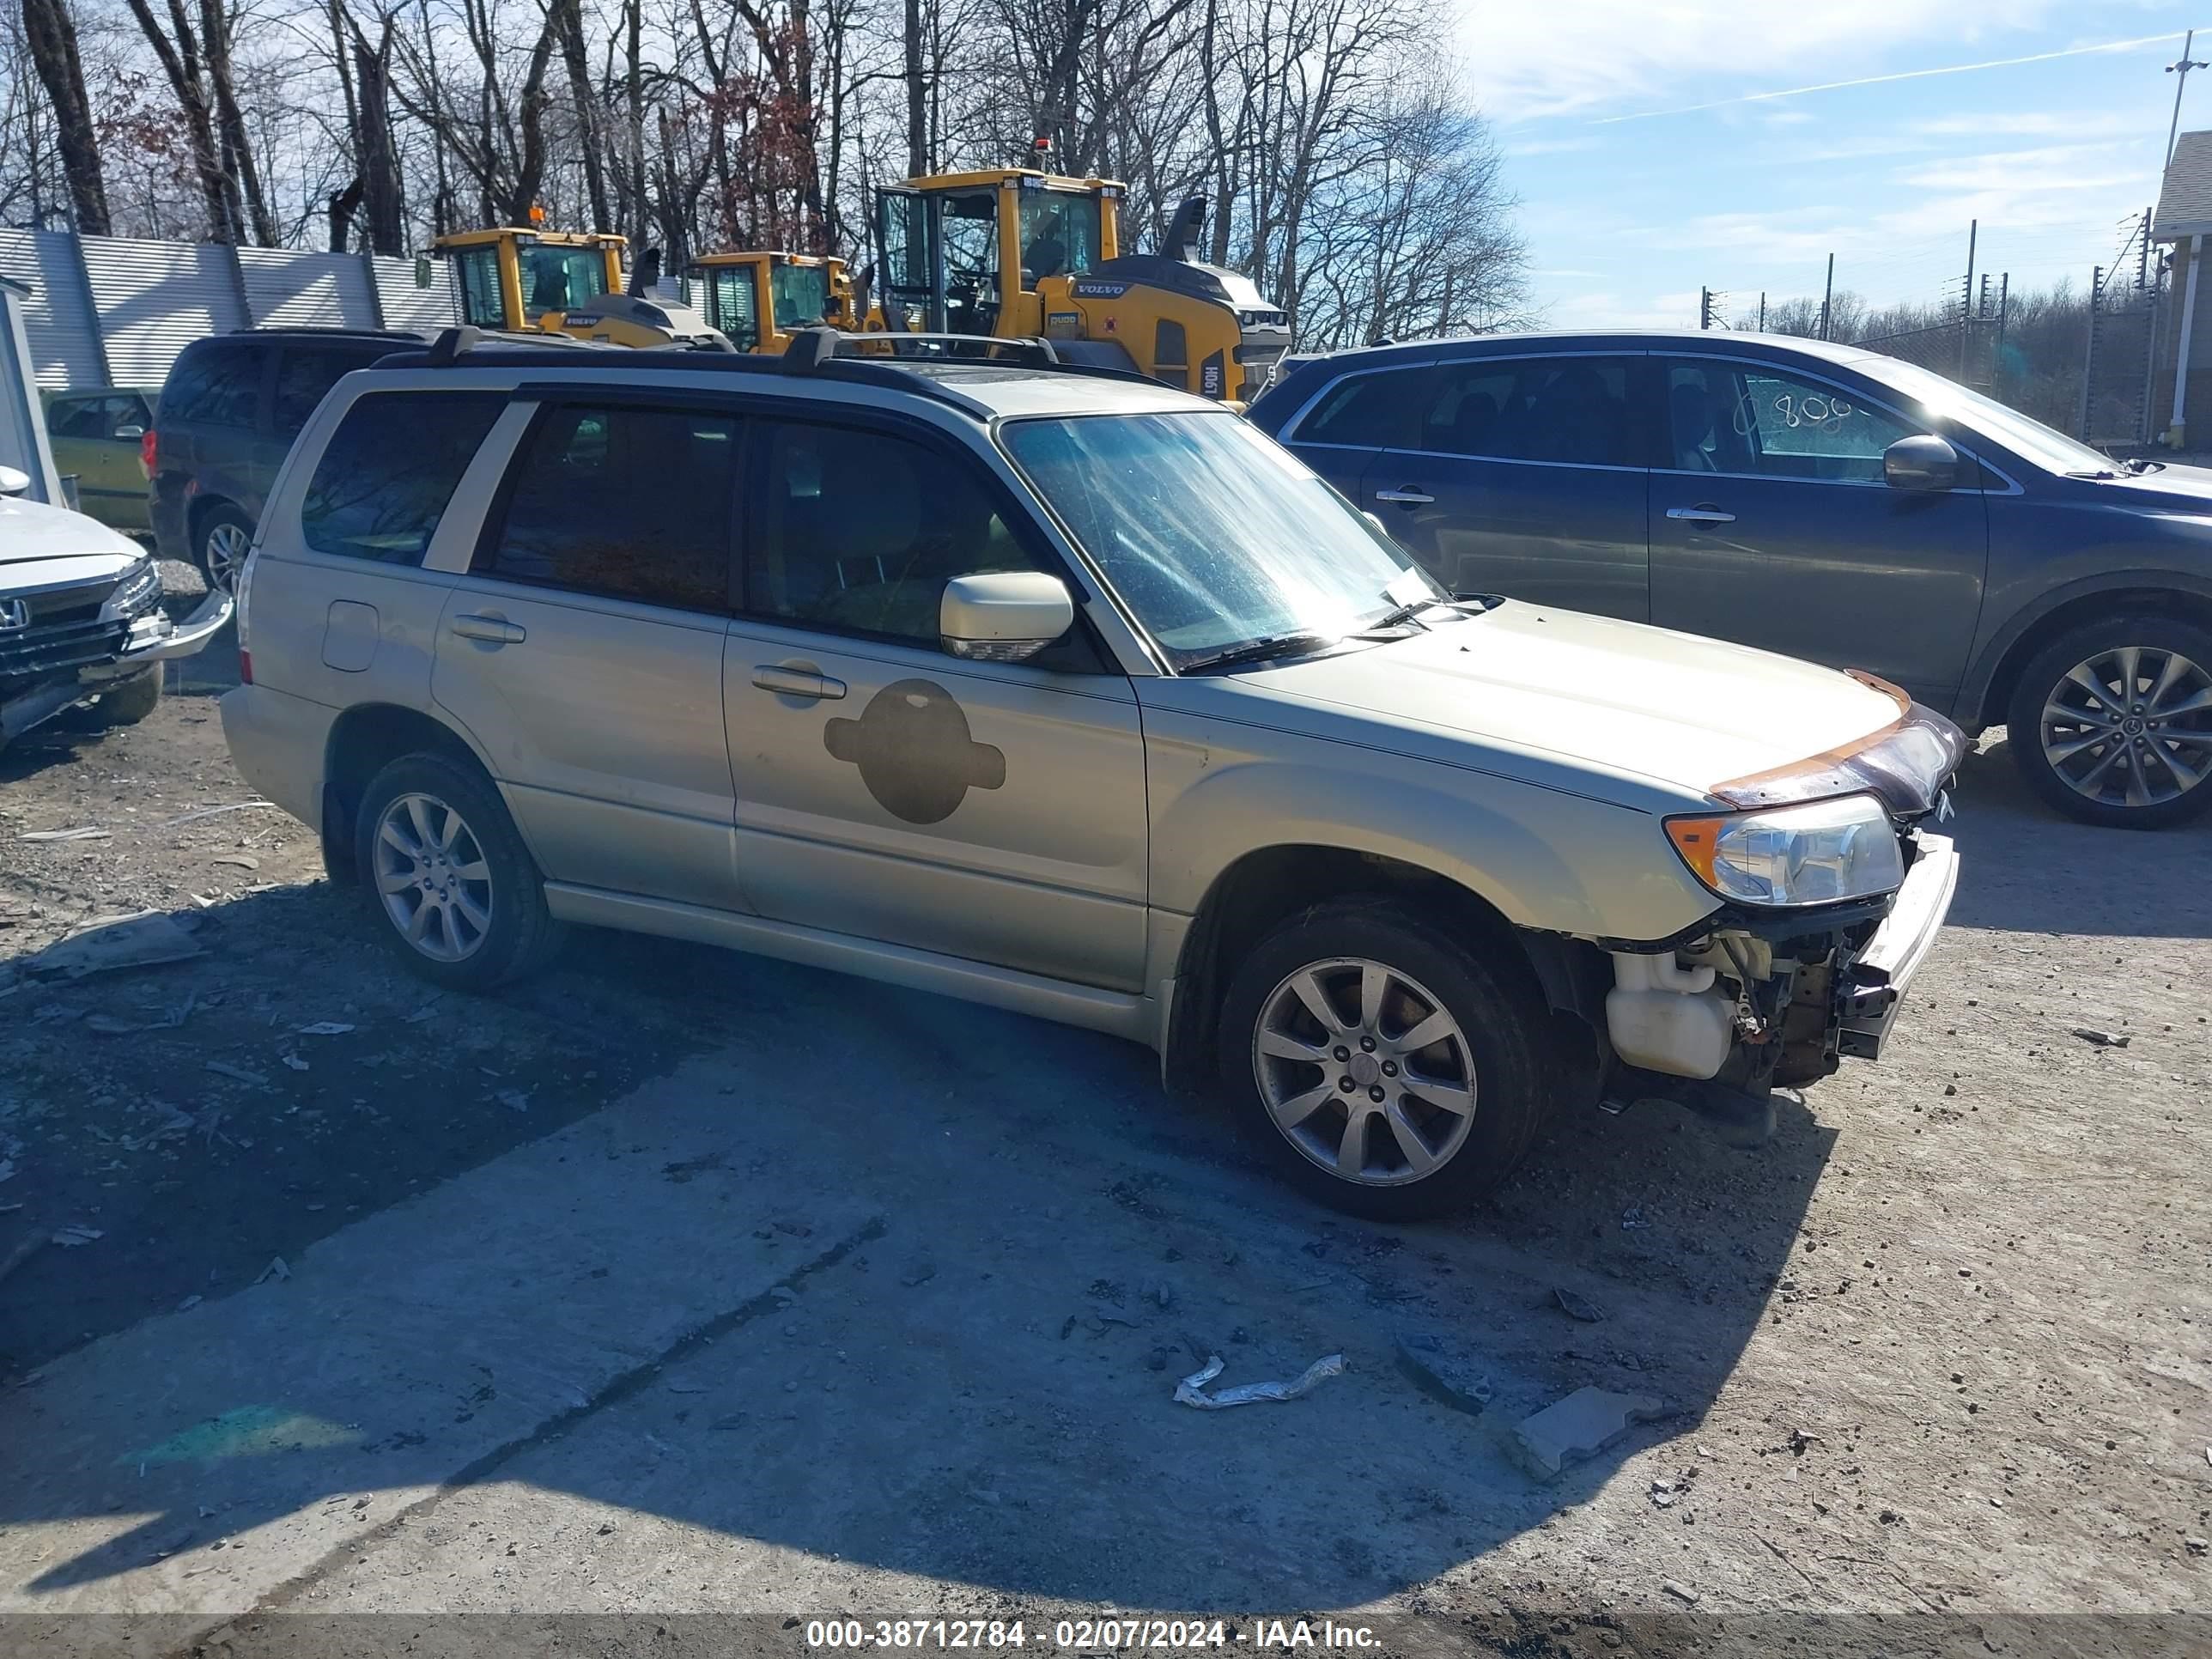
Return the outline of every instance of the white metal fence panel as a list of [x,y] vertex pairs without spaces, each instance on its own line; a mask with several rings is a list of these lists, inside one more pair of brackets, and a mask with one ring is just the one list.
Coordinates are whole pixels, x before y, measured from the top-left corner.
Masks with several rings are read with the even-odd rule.
[[159,387],[183,348],[193,340],[248,325],[229,247],[215,245],[86,237],[81,240],[111,370],[117,385]]
[[30,289],[30,296],[21,303],[37,385],[45,388],[98,387],[106,384],[96,331],[73,237],[67,232],[0,228],[0,272]]
[[277,249],[241,248],[238,252],[248,305],[256,325],[268,326],[375,327],[376,312],[365,268],[358,256]]
[[378,256],[374,261],[385,327],[398,329],[441,328],[458,322],[458,310],[450,285],[449,262],[441,259],[431,262],[431,287],[416,287],[416,264],[410,259]]

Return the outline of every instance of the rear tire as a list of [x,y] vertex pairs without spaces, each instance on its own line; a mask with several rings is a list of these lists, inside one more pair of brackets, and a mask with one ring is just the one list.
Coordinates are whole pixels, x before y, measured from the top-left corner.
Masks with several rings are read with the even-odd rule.
[[2212,809],[2212,631],[2192,622],[2147,611],[2127,611],[2083,623],[2050,641],[2024,666],[2007,710],[2008,739],[2014,763],[2030,787],[2059,811],[2084,822],[2110,827],[2154,829],[2185,823]]
[[1276,928],[1237,967],[1224,998],[1218,1035],[1220,1079],[1246,1130],[1285,1178],[1324,1205],[1370,1219],[1407,1220],[1451,1213],[1504,1182],[1525,1155],[1552,1100],[1542,1007],[1518,970],[1487,965],[1395,903],[1357,898],[1318,906]]
[[378,771],[365,790],[354,838],[360,881],[380,931],[412,971],[446,988],[481,993],[539,971],[556,955],[564,934],[544,903],[543,879],[494,786],[481,773],[444,756],[422,751],[401,757]]
[[191,550],[193,560],[210,587],[234,596],[239,576],[250,548],[254,528],[253,521],[238,507],[227,503],[209,509],[197,518]]

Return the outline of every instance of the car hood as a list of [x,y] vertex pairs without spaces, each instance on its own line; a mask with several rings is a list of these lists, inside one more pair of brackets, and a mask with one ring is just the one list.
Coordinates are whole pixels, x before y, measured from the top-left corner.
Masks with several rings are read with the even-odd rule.
[[2099,503],[2197,515],[2212,513],[2212,469],[2168,463],[2152,471],[2138,474],[2121,473],[2112,478],[2069,479],[2094,491]]
[[1388,645],[1279,665],[1237,678],[1255,690],[1352,710],[1407,730],[1477,739],[1492,747],[1571,763],[1577,769],[1663,785],[1668,793],[1711,799],[1718,786],[1849,749],[1900,721],[1898,698],[1841,672],[1766,652],[1627,622],[1508,600],[1481,614]]
[[113,576],[146,556],[142,546],[82,514],[19,497],[0,497],[0,588],[14,590],[62,586]]

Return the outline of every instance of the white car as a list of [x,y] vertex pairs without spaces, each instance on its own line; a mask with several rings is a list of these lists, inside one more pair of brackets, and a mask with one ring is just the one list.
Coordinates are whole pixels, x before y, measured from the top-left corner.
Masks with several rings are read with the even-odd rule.
[[31,480],[19,469],[0,466],[0,746],[75,706],[95,702],[103,724],[132,724],[151,713],[161,697],[162,662],[197,653],[229,619],[233,605],[228,594],[214,592],[183,623],[175,623],[161,608],[163,585],[155,561],[142,546],[85,514],[21,498]]

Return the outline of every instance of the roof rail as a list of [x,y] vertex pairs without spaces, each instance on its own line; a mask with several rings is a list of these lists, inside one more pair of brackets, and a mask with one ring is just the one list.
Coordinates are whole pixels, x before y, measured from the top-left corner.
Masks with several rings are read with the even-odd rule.
[[850,332],[826,326],[797,331],[780,361],[791,373],[818,373],[834,359],[850,363],[881,362],[885,356],[934,362],[954,361],[1011,362],[1024,368],[1157,385],[1157,381],[1134,369],[1082,362],[1063,355],[1052,340],[1042,337],[991,337],[947,332],[892,331]]

